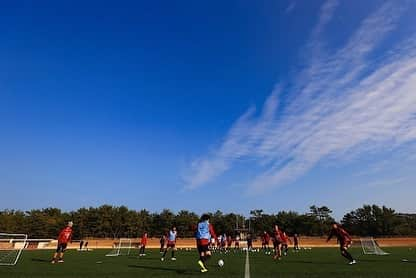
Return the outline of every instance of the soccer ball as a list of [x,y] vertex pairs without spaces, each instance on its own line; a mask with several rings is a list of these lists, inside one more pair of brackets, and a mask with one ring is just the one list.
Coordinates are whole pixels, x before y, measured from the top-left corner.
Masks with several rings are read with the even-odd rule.
[[221,258],[218,262],[218,266],[221,267],[225,266],[224,265],[224,262]]

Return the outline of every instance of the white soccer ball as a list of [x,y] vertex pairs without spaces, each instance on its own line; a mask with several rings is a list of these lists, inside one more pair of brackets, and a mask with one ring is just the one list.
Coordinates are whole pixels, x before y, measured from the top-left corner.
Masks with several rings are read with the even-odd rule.
[[221,267],[225,266],[224,265],[224,262],[221,258],[218,262],[218,266]]

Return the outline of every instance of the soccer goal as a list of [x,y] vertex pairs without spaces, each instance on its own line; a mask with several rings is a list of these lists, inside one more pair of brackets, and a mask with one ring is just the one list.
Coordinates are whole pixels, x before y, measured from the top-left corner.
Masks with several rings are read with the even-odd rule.
[[25,248],[27,240],[27,234],[18,234],[0,233],[0,266],[9,266],[16,265],[21,255],[23,249]]
[[127,238],[120,238],[117,242],[113,244],[113,249],[105,256],[113,257],[111,256],[129,255],[132,247],[132,243],[131,239]]
[[361,246],[364,254],[377,255],[387,255],[390,254],[386,252],[381,249],[377,243],[372,237],[367,237],[369,238],[360,238]]

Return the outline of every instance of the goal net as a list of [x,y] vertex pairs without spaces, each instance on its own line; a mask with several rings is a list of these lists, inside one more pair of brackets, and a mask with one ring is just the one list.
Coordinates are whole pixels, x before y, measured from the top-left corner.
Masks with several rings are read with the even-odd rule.
[[390,254],[386,252],[381,249],[375,240],[371,237],[367,238],[360,238],[361,246],[364,254],[379,255],[387,255]]
[[112,256],[129,255],[132,247],[132,243],[131,239],[127,238],[120,238],[118,241],[113,244],[113,249],[105,256]]
[[22,252],[26,245],[27,239],[27,234],[18,234],[0,233],[0,265],[15,265],[18,261]]

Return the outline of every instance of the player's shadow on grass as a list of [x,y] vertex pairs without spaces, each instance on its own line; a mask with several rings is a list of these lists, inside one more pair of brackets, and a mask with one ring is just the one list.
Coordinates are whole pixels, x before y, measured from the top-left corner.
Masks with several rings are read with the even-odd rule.
[[32,258],[31,260],[34,262],[51,263],[51,260],[45,259]]
[[144,257],[131,256],[127,258],[141,261],[139,260],[154,261],[160,261],[160,258]]
[[175,269],[163,267],[157,267],[138,265],[128,265],[128,267],[135,268],[145,269],[150,270],[158,270],[174,272],[178,274],[199,274],[199,272],[182,269]]
[[384,262],[380,260],[365,259],[357,259],[358,262]]
[[375,262],[380,263],[392,261],[390,260],[392,259],[386,256],[380,257],[382,256],[373,257],[375,258],[360,256],[362,257],[358,256],[357,255],[356,260],[359,262],[368,262],[372,263]]
[[309,264],[326,265],[333,265],[338,263],[332,262],[326,262],[308,261],[302,260],[298,260],[296,261],[285,261],[285,263],[292,264]]

